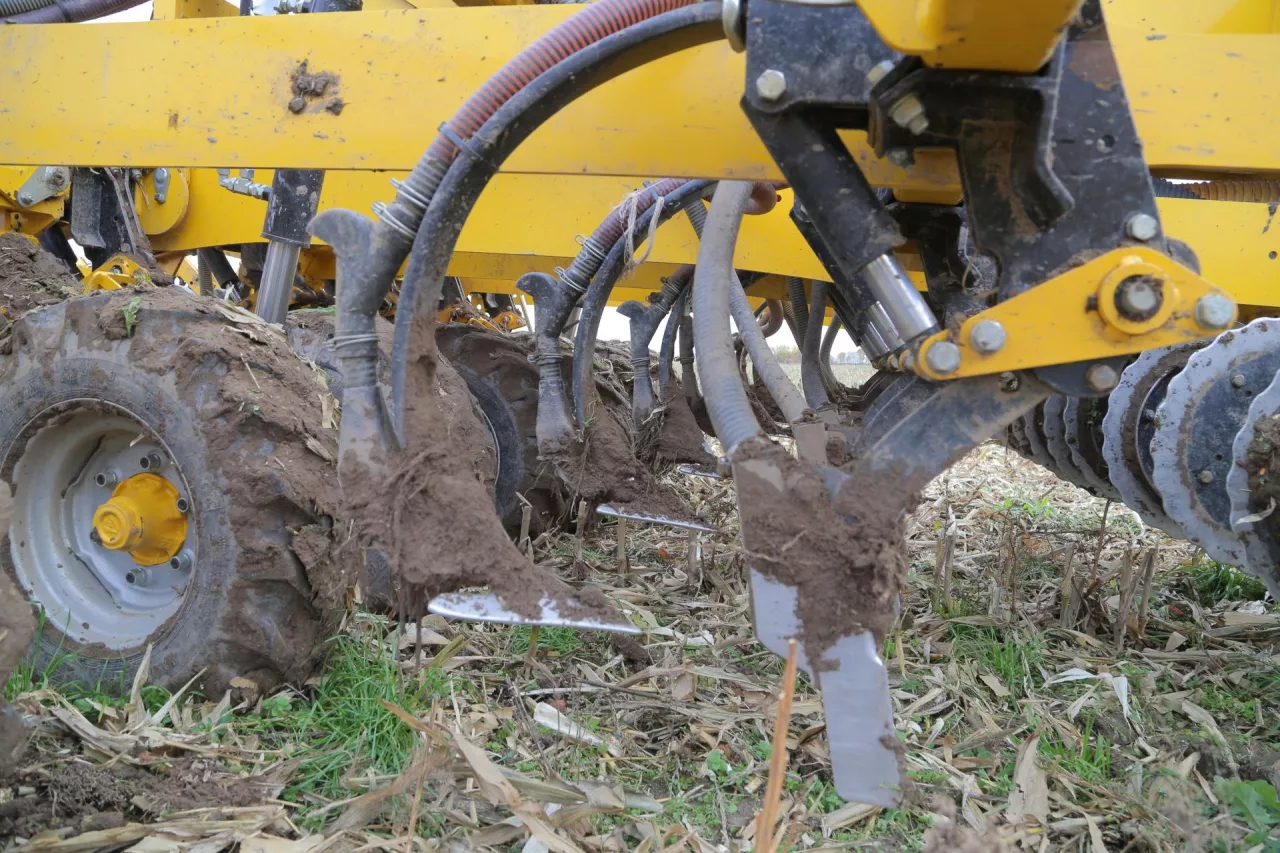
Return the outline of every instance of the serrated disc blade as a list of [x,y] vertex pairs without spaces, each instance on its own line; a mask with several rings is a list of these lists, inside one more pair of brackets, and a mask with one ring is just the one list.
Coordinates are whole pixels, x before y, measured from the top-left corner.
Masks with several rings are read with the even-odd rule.
[[1062,478],[1076,486],[1093,492],[1093,487],[1075,464],[1065,438],[1065,424],[1063,416],[1067,398],[1062,395],[1053,395],[1045,400],[1044,407],[1043,428],[1046,447],[1057,464],[1057,468]]
[[1090,485],[1094,494],[1115,501],[1123,501],[1120,492],[1110,483],[1107,466],[1101,452],[1101,422],[1106,413],[1106,398],[1068,398],[1063,412],[1064,434],[1073,461]]
[[1244,424],[1233,441],[1233,461],[1226,484],[1233,530],[1243,542],[1247,562],[1246,571],[1265,581],[1274,597],[1280,598],[1280,530],[1280,514],[1276,513],[1277,506],[1269,500],[1264,502],[1254,496],[1250,481],[1254,471],[1255,484],[1267,476],[1265,465],[1269,468],[1275,445],[1275,421],[1280,408],[1280,374],[1268,387],[1253,398]]
[[1031,459],[1057,476],[1056,464],[1048,450],[1042,427],[1043,419],[1043,403],[1023,415],[1022,421],[1029,448],[1029,455]]
[[1253,399],[1270,385],[1280,364],[1280,321],[1265,318],[1219,335],[1217,339],[1191,356],[1183,370],[1171,380],[1157,416],[1156,430],[1151,442],[1152,480],[1162,497],[1165,511],[1186,533],[1189,540],[1201,546],[1212,559],[1235,566],[1247,565],[1243,542],[1230,527],[1230,501],[1225,483],[1232,463],[1232,445],[1246,419]]
[[1125,369],[1117,386],[1109,395],[1107,411],[1103,421],[1103,455],[1108,467],[1108,476],[1127,506],[1138,514],[1146,524],[1163,530],[1175,538],[1185,538],[1186,533],[1165,513],[1162,500],[1148,476],[1150,469],[1150,434],[1154,430],[1156,411],[1166,392],[1168,383],[1198,348],[1199,343],[1145,351]]

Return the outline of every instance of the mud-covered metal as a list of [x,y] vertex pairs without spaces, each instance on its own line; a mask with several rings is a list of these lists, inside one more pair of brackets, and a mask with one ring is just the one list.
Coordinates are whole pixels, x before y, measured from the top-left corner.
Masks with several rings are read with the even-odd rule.
[[1088,398],[1069,397],[1063,409],[1064,436],[1074,465],[1084,476],[1095,494],[1113,501],[1121,500],[1120,492],[1110,483],[1108,469],[1102,455],[1101,421],[1105,413],[1106,401]]
[[1046,448],[1057,464],[1056,470],[1062,478],[1081,488],[1092,490],[1092,485],[1081,470],[1076,466],[1065,436],[1064,410],[1068,400],[1061,395],[1052,395],[1043,402],[1043,418],[1042,425]]
[[1166,513],[1215,560],[1237,566],[1246,565],[1245,547],[1231,525],[1231,505],[1226,482],[1232,463],[1232,446],[1255,397],[1270,385],[1280,367],[1280,321],[1261,318],[1241,328],[1227,332],[1189,358],[1184,368],[1172,379],[1158,413],[1157,426],[1151,445],[1154,484],[1162,496]]
[[464,591],[439,595],[428,603],[429,612],[445,617],[470,621],[523,625],[567,627],[586,630],[597,630],[628,634],[640,634],[640,630],[620,614],[611,619],[605,619],[597,615],[577,615],[574,608],[577,603],[573,598],[557,600],[549,597],[540,600],[541,613],[534,618],[507,608],[495,593],[480,591]]
[[1231,527],[1243,543],[1247,565],[1242,567],[1264,581],[1274,597],[1280,597],[1280,543],[1269,529],[1275,521],[1268,521],[1277,508],[1272,499],[1265,503],[1254,496],[1250,488],[1250,473],[1247,463],[1249,454],[1259,437],[1258,427],[1265,419],[1274,419],[1280,411],[1280,373],[1261,393],[1254,397],[1245,420],[1232,445],[1232,466],[1226,480],[1226,490],[1230,505]]
[[1164,398],[1169,382],[1196,349],[1197,345],[1183,345],[1178,347],[1151,350],[1142,354],[1123,371],[1117,388],[1109,395],[1107,410],[1103,420],[1103,456],[1107,463],[1109,480],[1119,492],[1124,503],[1149,525],[1159,528],[1177,538],[1185,538],[1185,533],[1164,510],[1163,501],[1150,478],[1151,466],[1150,439],[1154,432],[1157,408]]

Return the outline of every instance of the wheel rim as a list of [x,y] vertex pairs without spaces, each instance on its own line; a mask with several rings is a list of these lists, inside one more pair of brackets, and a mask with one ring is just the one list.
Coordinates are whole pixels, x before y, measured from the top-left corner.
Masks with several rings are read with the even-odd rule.
[[105,548],[95,526],[95,514],[135,475],[165,480],[164,494],[179,495],[183,514],[190,510],[190,492],[175,459],[160,438],[128,411],[99,401],[70,401],[41,412],[26,425],[12,448],[20,448],[21,458],[6,460],[5,468],[12,468],[11,482],[17,483],[10,534],[10,553],[17,580],[31,597],[40,604],[50,625],[78,644],[124,653],[154,641],[182,606],[196,563],[194,539],[183,520],[184,539],[178,539],[175,546],[150,556],[163,562],[143,567],[124,547]]

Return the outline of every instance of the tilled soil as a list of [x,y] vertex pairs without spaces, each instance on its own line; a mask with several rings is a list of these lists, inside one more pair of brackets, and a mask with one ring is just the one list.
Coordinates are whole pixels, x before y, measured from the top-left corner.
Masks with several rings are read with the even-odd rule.
[[14,767],[27,767],[17,772],[15,783],[35,791],[0,804],[0,839],[27,838],[52,830],[73,836],[85,832],[114,828],[132,821],[143,821],[174,812],[216,807],[239,807],[262,804],[275,793],[269,785],[243,778],[227,778],[219,782],[207,777],[217,764],[187,757],[161,762],[150,768],[127,764],[103,767],[76,760],[49,766],[33,751]]
[[35,242],[16,232],[0,233],[0,309],[10,322],[30,310],[60,302],[82,290],[82,286],[61,261],[41,249]]

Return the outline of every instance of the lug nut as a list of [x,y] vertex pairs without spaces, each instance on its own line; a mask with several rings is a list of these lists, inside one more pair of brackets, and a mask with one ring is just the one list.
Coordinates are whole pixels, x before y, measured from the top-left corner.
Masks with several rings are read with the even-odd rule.
[[908,94],[893,104],[889,111],[890,118],[901,127],[908,129],[912,133],[918,135],[924,133],[930,125],[923,104],[915,94]]
[[1214,473],[1207,469],[1200,471],[1197,476],[1198,481],[1202,484],[1206,485],[1210,484],[1214,481],[1215,477]]
[[1235,306],[1232,300],[1220,293],[1212,293],[1202,296],[1197,302],[1195,308],[1195,318],[1198,324],[1205,328],[1213,330],[1219,330],[1227,328],[1232,321],[1235,310]]
[[1020,380],[1017,374],[1013,372],[1004,372],[1000,374],[1001,386],[1001,390],[1010,393],[1018,391],[1020,387]]
[[1246,383],[1246,378],[1243,374],[1237,373],[1232,375],[1230,380],[1231,384],[1234,388],[1242,388]]
[[1125,224],[1125,232],[1132,239],[1145,242],[1154,239],[1159,231],[1159,224],[1155,217],[1145,213],[1138,213],[1129,217]]
[[969,340],[972,348],[980,354],[987,355],[997,352],[1003,347],[1007,339],[1007,333],[1000,322],[987,319],[975,323],[970,332]]
[[1106,364],[1094,364],[1086,370],[1085,379],[1090,389],[1098,393],[1105,393],[1115,388],[1119,380],[1119,376],[1114,368]]
[[126,582],[132,585],[136,585],[141,586],[146,585],[149,577],[147,569],[143,567],[135,567],[126,573],[125,578]]
[[119,476],[117,472],[113,470],[105,470],[95,475],[94,480],[95,484],[101,487],[114,487],[119,481]]
[[774,69],[767,69],[757,77],[756,88],[758,96],[763,100],[769,102],[775,102],[781,99],[787,92],[787,84],[785,76],[781,71]]
[[1119,285],[1115,293],[1115,304],[1120,314],[1129,320],[1143,321],[1154,317],[1161,307],[1163,298],[1163,282],[1154,276],[1138,275],[1124,279]]
[[886,151],[885,157],[894,166],[904,169],[910,167],[913,163],[913,155],[911,151],[905,148],[893,148]]
[[185,572],[190,570],[193,564],[193,559],[189,551],[184,550],[170,559],[169,564],[172,569],[179,571]]
[[145,471],[157,472],[165,465],[163,459],[156,451],[151,451],[139,460],[139,466]]
[[185,498],[179,497],[176,502],[176,507],[179,512],[185,514],[189,509],[189,502]]
[[929,369],[940,374],[950,374],[958,370],[961,364],[961,355],[959,347],[949,341],[942,340],[932,344],[925,353],[925,362]]

